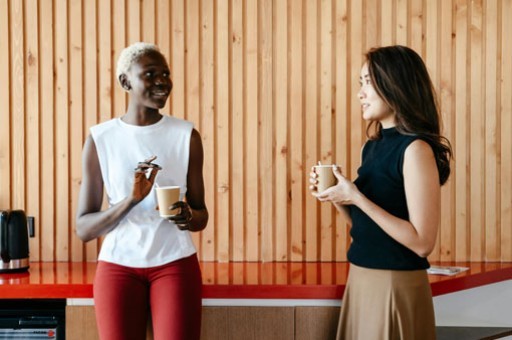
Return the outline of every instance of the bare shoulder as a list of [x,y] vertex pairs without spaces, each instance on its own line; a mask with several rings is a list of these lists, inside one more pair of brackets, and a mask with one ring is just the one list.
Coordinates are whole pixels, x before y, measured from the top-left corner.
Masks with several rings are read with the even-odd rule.
[[190,145],[190,151],[192,154],[195,153],[199,152],[202,153],[202,148],[203,150],[202,143],[202,139],[200,133],[195,129],[193,129],[191,134]]
[[201,142],[201,137],[199,132],[194,128],[193,127],[191,134],[191,142]]
[[406,149],[405,154],[405,159],[411,159],[425,158],[429,159],[430,158],[434,159],[434,153],[432,148],[429,143],[425,141],[420,139],[417,139],[411,143]]
[[420,139],[417,139],[408,146],[405,152],[404,159],[404,175],[407,177],[425,176],[434,178],[438,178],[437,171],[438,173],[437,165],[433,149],[428,142]]

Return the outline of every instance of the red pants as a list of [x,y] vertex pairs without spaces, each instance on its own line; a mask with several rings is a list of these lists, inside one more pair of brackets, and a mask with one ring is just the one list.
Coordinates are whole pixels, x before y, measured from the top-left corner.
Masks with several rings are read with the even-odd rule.
[[191,256],[162,266],[147,268],[130,268],[102,261],[98,262],[94,283],[94,297],[96,318],[100,339],[105,340],[140,340],[146,338],[146,329],[149,309],[151,312],[154,340],[194,340],[200,338],[201,322],[201,292],[202,282],[200,269],[196,254]]

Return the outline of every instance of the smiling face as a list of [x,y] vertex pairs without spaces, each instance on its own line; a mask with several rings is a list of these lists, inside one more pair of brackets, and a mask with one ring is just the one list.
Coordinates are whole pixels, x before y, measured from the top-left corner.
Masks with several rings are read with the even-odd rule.
[[360,89],[358,93],[358,97],[361,103],[363,118],[368,121],[379,121],[382,125],[383,128],[387,128],[395,126],[395,114],[385,101],[378,94],[372,82],[369,72],[367,62],[361,67],[360,82]]
[[152,109],[159,109],[163,108],[172,89],[172,82],[170,78],[170,72],[166,61],[162,54],[156,51],[150,51],[141,56],[133,63],[125,76],[126,80],[122,85],[129,90],[132,102],[135,101],[136,106],[141,106]]

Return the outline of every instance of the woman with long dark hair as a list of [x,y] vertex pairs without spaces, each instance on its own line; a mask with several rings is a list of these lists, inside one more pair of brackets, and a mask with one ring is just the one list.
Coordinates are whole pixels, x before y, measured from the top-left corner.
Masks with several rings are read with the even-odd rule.
[[333,171],[338,180],[338,184],[321,192],[316,191],[317,175],[313,170],[310,175],[311,189],[315,197],[322,202],[331,202],[339,211],[344,212],[351,224],[350,232],[352,240],[347,256],[350,263],[350,271],[342,303],[337,339],[435,339],[435,322],[431,290],[426,271],[429,266],[427,258],[434,248],[437,236],[440,213],[440,188],[449,178],[452,153],[450,143],[441,134],[440,116],[434,89],[426,67],[420,56],[410,48],[403,46],[391,46],[371,49],[366,55],[366,61],[361,69],[359,98],[364,119],[369,122],[367,132],[368,140],[362,149],[362,160],[357,179],[353,182],[347,179],[338,167],[333,167]]

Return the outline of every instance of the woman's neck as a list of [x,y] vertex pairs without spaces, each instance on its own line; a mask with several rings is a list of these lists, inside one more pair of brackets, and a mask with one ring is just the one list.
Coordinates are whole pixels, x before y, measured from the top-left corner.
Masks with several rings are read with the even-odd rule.
[[140,109],[131,106],[130,105],[127,111],[121,118],[125,123],[132,125],[145,126],[154,124],[158,122],[162,117],[162,116],[157,109],[144,108]]

